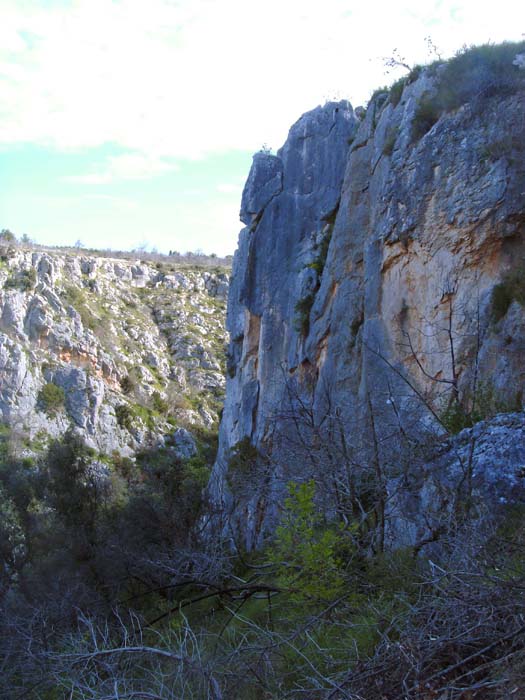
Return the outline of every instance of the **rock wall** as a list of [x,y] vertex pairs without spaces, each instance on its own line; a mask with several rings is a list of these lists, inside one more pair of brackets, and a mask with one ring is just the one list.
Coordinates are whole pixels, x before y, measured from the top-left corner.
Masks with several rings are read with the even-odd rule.
[[[161,443],[171,435],[186,455],[189,427],[209,427],[216,423],[222,403],[225,365],[225,306],[229,283],[227,270],[208,271],[174,266],[167,262],[159,264],[102,257],[23,250],[5,244],[0,253],[0,421],[9,428],[17,450],[30,454],[43,447],[49,439],[72,429],[80,434],[89,445],[107,455],[116,450],[125,455]],[[46,397],[46,386],[55,392]],[[49,402],[58,395],[55,406]]]
[[[523,306],[514,300],[499,319],[493,314],[493,290],[517,264],[525,272],[525,142],[523,93],[497,95],[444,112],[421,137],[415,129],[422,101],[434,92],[436,76],[425,70],[418,79],[406,86],[397,105],[385,94],[374,97],[360,121],[348,102],[329,103],[304,115],[291,129],[286,143],[276,156],[256,154],[243,194],[241,216],[244,223],[234,261],[227,325],[230,335],[229,370],[218,457],[210,485],[210,500],[234,523],[245,546],[254,547],[273,526],[287,479],[313,476],[320,482],[338,469],[313,457],[316,438],[339,445],[331,460],[351,464],[359,448],[361,463],[394,464],[404,440],[430,432],[438,438],[446,431],[440,420],[454,396],[469,405],[489,402],[508,410],[521,407],[525,380],[525,318]],[[246,438],[259,453],[258,478],[240,494],[228,464]]]

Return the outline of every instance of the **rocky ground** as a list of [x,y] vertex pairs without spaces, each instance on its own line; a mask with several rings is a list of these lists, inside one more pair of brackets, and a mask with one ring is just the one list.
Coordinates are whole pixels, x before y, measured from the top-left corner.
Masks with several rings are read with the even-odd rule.
[[228,269],[188,267],[170,263],[169,257],[160,262],[95,257],[87,254],[34,251],[4,245],[0,251],[0,417],[16,450],[30,454],[45,447],[50,438],[57,437],[72,429],[100,453],[130,455],[141,449],[168,442],[185,457],[195,449],[191,429],[211,429],[217,421],[223,398],[225,363],[225,304],[229,285]]

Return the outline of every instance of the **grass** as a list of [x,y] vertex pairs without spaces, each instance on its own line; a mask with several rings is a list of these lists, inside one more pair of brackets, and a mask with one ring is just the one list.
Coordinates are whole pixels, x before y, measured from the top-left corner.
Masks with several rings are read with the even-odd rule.
[[417,140],[427,133],[438,120],[442,114],[453,111],[467,103],[475,104],[478,109],[482,108],[485,101],[493,97],[507,97],[525,89],[525,72],[512,65],[515,55],[525,50],[525,42],[505,42],[497,45],[489,43],[464,49],[443,65],[438,77],[435,93],[423,95],[415,114],[413,125],[413,139]]

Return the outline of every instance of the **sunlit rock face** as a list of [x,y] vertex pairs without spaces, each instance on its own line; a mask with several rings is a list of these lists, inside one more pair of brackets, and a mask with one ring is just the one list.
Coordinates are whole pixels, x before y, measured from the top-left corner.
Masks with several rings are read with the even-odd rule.
[[[278,155],[256,154],[243,196],[241,218],[247,226],[240,234],[234,265],[227,320],[230,340],[226,402],[220,430],[219,452],[209,490],[212,503],[229,516],[244,547],[255,547],[273,528],[287,480],[312,476],[321,484],[331,469],[330,458],[314,459],[315,439],[324,436],[362,456],[370,454],[370,423],[372,415],[377,452],[390,464],[399,450],[398,435],[444,432],[438,421],[451,399],[451,391],[467,403],[490,400],[513,409],[521,407],[525,382],[525,320],[522,303],[513,300],[499,315],[494,312],[493,291],[519,263],[525,272],[525,145],[523,93],[493,97],[440,114],[423,134],[415,132],[421,102],[433,91],[435,77],[426,72],[406,87],[395,107],[386,95],[375,97],[358,121],[348,102],[329,103],[304,115],[292,128]],[[251,487],[237,492],[227,466],[236,448],[246,437],[262,454]],[[302,414],[303,432],[293,414]]]
[[217,421],[223,395],[225,363],[225,307],[229,284],[228,270],[207,270],[159,262],[121,259],[85,254],[22,249],[3,243],[0,254],[0,422],[7,426],[16,451],[31,454],[43,449],[49,441],[73,429],[91,447],[104,454],[119,453],[132,456],[136,451],[171,441],[186,456],[196,447],[190,434],[178,445],[188,428],[210,429]]

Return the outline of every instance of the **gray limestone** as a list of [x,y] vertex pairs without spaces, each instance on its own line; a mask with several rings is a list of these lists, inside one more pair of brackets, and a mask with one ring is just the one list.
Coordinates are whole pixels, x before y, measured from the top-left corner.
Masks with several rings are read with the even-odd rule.
[[[169,267],[165,272],[163,264],[52,252],[26,251],[13,248],[0,265],[0,421],[22,433],[27,444],[43,442],[37,436],[57,437],[69,430],[75,430],[90,445],[101,452],[110,454],[115,450],[127,455],[154,444],[174,428],[167,420],[169,414],[178,424],[211,427],[217,420],[218,401],[224,386],[224,303],[229,284],[227,271],[209,271]],[[132,411],[143,406],[155,409],[154,392],[169,406],[166,413],[153,413],[155,428],[147,427],[138,413],[131,430],[118,424],[115,409],[125,403]],[[64,405],[49,413],[38,399],[40,391],[49,382],[64,390]],[[31,281],[27,288],[14,289],[11,280],[24,270]],[[186,403],[189,395],[198,402],[199,412],[189,409]],[[187,446],[182,451],[189,454],[192,448]]]

